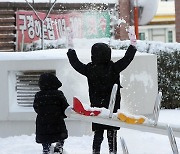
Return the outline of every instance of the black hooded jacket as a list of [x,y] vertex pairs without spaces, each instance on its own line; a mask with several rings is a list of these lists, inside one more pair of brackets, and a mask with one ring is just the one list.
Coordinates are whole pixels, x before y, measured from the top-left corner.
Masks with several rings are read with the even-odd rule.
[[53,143],[63,139],[67,139],[68,135],[66,127],[64,120],[66,117],[64,113],[65,110],[69,105],[62,91],[58,90],[58,88],[62,86],[61,82],[59,81],[57,77],[52,74],[48,73],[47,73],[40,75],[39,83],[40,91],[36,93],[33,106],[36,113],[37,113],[36,124],[36,142],[39,143]]
[[[83,75],[87,77],[89,89],[89,94],[90,102],[92,107],[103,107],[108,108],[112,89],[114,84],[117,84],[118,86],[115,105],[114,110],[115,113],[119,108],[120,110],[120,98],[121,100],[120,92],[120,88],[122,88],[120,84],[120,72],[124,70],[131,62],[133,59],[136,52],[136,48],[134,46],[130,45],[124,57],[116,62],[111,61],[111,50],[109,46],[107,44],[103,43],[97,43],[92,46],[91,53],[91,60],[93,61],[87,64],[84,64],[80,62],[76,54],[75,50],[70,49],[67,53],[70,63],[74,69]],[[117,128],[93,123],[93,130],[106,129],[119,129]]]

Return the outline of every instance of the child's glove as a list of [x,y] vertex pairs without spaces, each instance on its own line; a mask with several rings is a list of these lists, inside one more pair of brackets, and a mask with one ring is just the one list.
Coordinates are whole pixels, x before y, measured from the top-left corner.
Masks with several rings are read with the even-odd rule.
[[68,107],[67,107],[65,111],[65,115],[68,117],[70,117],[73,112],[73,108],[70,106]]
[[131,25],[128,30],[128,35],[130,40],[130,44],[134,46],[136,46],[137,42],[135,32],[133,27]]

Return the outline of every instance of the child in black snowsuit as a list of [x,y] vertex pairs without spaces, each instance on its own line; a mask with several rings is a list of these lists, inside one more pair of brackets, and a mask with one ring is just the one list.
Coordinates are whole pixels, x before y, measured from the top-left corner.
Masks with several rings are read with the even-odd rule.
[[[130,31],[128,32],[131,42],[131,44],[127,50],[125,56],[121,59],[116,62],[111,61],[111,50],[109,46],[107,44],[103,43],[97,43],[92,46],[91,51],[91,60],[93,61],[87,64],[84,64],[80,62],[76,54],[75,50],[71,49],[69,49],[67,53],[70,63],[75,70],[81,74],[87,77],[89,89],[89,95],[91,106],[92,107],[103,107],[108,108],[112,89],[114,84],[118,85],[115,104],[114,108],[114,112],[118,112],[117,111],[120,107],[120,98],[121,100],[120,92],[120,88],[123,88],[120,84],[120,72],[122,71],[130,64],[134,57],[136,52],[136,46],[135,48],[136,41],[134,32]],[[120,128],[111,126],[93,123],[92,125],[92,129],[94,132],[94,136],[92,150],[93,148],[93,154],[100,154],[101,142],[102,144],[103,138],[104,130],[107,130],[107,135],[109,147],[109,153],[112,154],[116,154],[117,152],[117,130]]]
[[61,83],[56,76],[50,73],[45,73],[40,76],[39,83],[40,91],[36,93],[33,106],[36,113],[37,113],[36,124],[36,141],[37,143],[41,143],[43,147],[43,154],[50,154],[50,150],[51,144],[56,142],[56,146],[54,148],[54,152],[58,152],[56,153],[61,154],[63,153],[63,147],[64,141],[68,136],[68,134],[65,123],[64,118],[66,118],[65,111],[66,110],[68,109],[69,105],[62,91],[61,91],[57,89],[63,85]]

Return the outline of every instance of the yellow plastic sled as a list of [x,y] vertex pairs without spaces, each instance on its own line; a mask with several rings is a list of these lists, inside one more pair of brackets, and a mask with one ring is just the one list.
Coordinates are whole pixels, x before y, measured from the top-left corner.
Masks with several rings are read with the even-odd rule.
[[129,117],[123,113],[118,113],[118,119],[129,124],[140,124],[144,123],[145,119],[146,118],[141,117],[137,118],[133,117]]

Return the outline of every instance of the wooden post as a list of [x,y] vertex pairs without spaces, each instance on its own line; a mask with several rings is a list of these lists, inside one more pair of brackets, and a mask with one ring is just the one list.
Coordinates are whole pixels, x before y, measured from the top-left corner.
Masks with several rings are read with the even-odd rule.
[[115,39],[125,40],[129,39],[127,31],[126,32],[127,25],[130,25],[130,1],[128,0],[120,0],[117,2],[119,2],[117,10],[118,10],[119,18],[119,19],[123,20],[122,19],[126,21],[126,22],[124,25],[122,22],[122,24],[115,27]]

